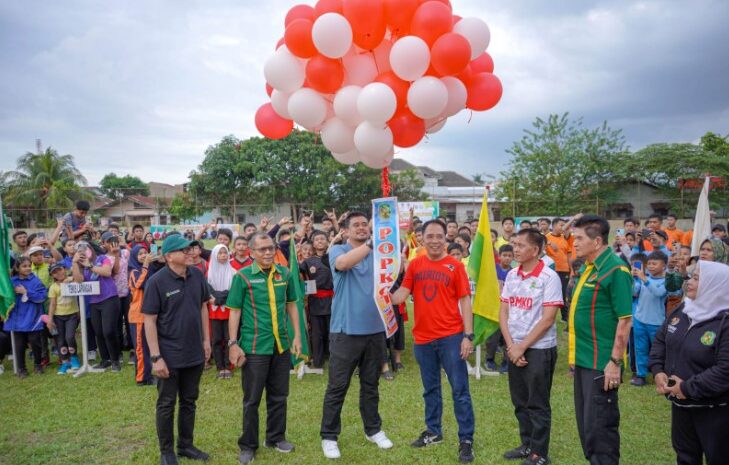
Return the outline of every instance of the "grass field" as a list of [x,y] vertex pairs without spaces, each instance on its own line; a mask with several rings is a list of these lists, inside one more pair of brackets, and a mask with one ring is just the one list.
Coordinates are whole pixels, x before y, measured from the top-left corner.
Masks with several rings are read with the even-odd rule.
[[[121,373],[87,374],[79,379],[55,375],[55,363],[42,375],[32,375],[22,382],[12,375],[10,362],[5,361],[6,372],[0,379],[0,465],[159,464],[154,422],[155,388],[135,386],[132,366],[125,365]],[[343,430],[340,440],[343,464],[457,464],[457,430],[448,386],[444,376],[444,443],[421,450],[408,446],[424,428],[420,377],[411,349],[403,356],[405,367],[392,382],[382,381],[380,385],[380,408],[384,429],[396,445],[390,451],[381,451],[365,440],[358,410],[358,385],[355,377],[343,411]],[[622,453],[622,464],[631,465],[676,463],[670,442],[670,407],[668,402],[654,393],[653,385],[638,389],[625,384],[620,390]],[[212,455],[211,464],[237,464],[237,439],[241,430],[242,396],[239,372],[230,381],[216,380],[214,369],[204,373],[197,413],[195,444]],[[500,456],[504,450],[518,445],[517,427],[509,396],[506,376],[471,378],[471,391],[476,415],[475,464],[507,464]],[[301,382],[292,376],[288,412],[288,439],[297,446],[293,454],[285,455],[261,448],[255,463],[296,464],[327,464],[321,452],[318,434],[326,377],[307,374]],[[561,351],[552,394],[553,424],[550,454],[555,465],[584,464],[574,419],[572,379],[567,377],[565,339],[560,322]],[[265,406],[261,406],[261,427],[265,429]],[[408,324],[408,348],[413,346]]]

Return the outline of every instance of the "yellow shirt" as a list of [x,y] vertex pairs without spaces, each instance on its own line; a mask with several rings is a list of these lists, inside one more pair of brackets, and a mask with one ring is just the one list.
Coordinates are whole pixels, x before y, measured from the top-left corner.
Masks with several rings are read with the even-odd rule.
[[61,289],[58,283],[55,282],[50,286],[48,295],[49,299],[56,299],[56,308],[54,314],[56,316],[65,316],[72,315],[79,312],[78,301],[77,297],[69,297],[61,296]]

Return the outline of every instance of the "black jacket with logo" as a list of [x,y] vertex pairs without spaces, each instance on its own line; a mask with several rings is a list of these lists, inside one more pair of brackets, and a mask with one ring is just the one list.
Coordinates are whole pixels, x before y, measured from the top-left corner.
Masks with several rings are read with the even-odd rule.
[[709,406],[729,403],[729,309],[723,310],[714,318],[691,326],[691,321],[683,311],[685,304],[681,304],[666,320],[657,333],[650,354],[650,370],[655,375],[662,372],[669,376],[675,375],[683,380],[682,391],[687,399],[670,399],[678,405],[691,406]]

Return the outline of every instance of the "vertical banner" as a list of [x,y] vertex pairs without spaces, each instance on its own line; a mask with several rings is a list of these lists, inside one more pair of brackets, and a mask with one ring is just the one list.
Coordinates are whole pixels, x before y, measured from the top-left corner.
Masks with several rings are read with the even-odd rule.
[[401,258],[400,249],[400,240],[398,214],[398,205],[396,197],[373,199],[373,253],[375,292],[374,298],[385,327],[387,337],[391,337],[398,329],[395,311],[390,298],[390,289],[394,284],[399,274]]

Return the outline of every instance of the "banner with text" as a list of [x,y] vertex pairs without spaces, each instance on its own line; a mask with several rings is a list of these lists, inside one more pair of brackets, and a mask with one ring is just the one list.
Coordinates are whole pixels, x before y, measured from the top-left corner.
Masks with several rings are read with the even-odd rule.
[[390,297],[390,289],[394,284],[398,276],[400,268],[400,240],[398,214],[398,205],[396,197],[373,199],[373,253],[375,292],[374,298],[385,327],[387,337],[391,336],[397,331],[398,327],[396,316]]
[[410,209],[413,209],[413,215],[424,222],[437,218],[440,214],[439,209],[439,201],[421,201],[419,202],[398,202],[399,216],[399,224],[401,228],[406,228],[410,218]]

